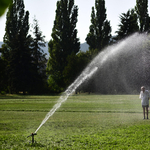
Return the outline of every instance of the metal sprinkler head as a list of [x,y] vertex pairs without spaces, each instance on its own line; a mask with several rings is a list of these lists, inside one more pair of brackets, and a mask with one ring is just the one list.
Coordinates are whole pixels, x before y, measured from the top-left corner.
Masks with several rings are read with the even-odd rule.
[[37,135],[37,133],[32,133],[31,135],[27,136],[27,138],[31,136],[32,136],[32,145],[34,142],[34,135]]

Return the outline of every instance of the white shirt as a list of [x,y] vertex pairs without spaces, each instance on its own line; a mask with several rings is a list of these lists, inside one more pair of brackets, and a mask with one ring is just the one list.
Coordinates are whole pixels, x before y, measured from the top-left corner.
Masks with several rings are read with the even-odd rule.
[[145,90],[144,94],[142,90],[140,93],[140,94],[139,98],[141,99],[141,104],[144,105],[149,105],[149,99],[150,95],[149,97],[149,91],[147,90]]

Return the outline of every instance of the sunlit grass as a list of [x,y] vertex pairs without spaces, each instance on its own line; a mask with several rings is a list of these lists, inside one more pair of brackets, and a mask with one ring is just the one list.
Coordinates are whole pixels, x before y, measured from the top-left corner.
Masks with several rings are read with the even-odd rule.
[[31,137],[27,138],[27,136],[36,130],[47,113],[53,106],[58,100],[59,96],[16,96],[6,96],[0,97],[0,149],[70,149],[138,149],[149,148],[150,140],[150,136],[149,132],[150,126],[150,120],[142,120],[143,117],[141,105],[138,95],[76,95],[70,96],[66,102],[62,104],[62,106],[55,113],[40,129],[35,137],[35,142],[33,145],[31,142]]

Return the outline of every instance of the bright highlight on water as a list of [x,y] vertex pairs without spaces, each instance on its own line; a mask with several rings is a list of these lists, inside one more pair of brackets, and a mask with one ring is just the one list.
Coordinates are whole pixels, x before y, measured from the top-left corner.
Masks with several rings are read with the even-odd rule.
[[[136,33],[131,36],[113,45],[106,48],[95,57],[92,61],[83,71],[79,76],[67,89],[64,93],[58,100],[58,101],[53,107],[47,114],[42,122],[35,132],[36,133],[41,127],[56,111],[61,105],[62,103],[66,101],[71,94],[73,94],[78,87],[87,80],[94,76],[95,82],[99,86],[103,86],[103,90],[105,87],[107,91],[111,90],[115,88],[123,88],[123,90],[128,91],[134,90],[135,87],[142,86],[139,84],[147,83],[148,81],[150,72],[147,72],[149,65],[147,65],[147,62],[150,62],[150,45],[149,43],[150,39],[148,35],[146,34],[142,34]],[[103,78],[100,79],[99,74],[100,76],[102,72]],[[103,80],[104,78],[105,82],[103,84]],[[121,61],[123,63],[120,65]]]

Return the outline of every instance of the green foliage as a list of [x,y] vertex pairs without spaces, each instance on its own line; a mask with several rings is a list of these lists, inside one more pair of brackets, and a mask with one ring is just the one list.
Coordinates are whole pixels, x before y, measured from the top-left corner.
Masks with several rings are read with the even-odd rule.
[[11,5],[12,0],[0,0],[0,16],[2,16],[9,5],[10,3]]
[[45,42],[44,38],[46,37],[44,36],[42,36],[42,32],[41,32],[39,27],[38,22],[35,17],[33,21],[34,22],[33,25],[33,30],[34,30],[33,32],[34,36],[32,46],[32,50],[34,61],[35,67],[36,65],[37,72],[41,73],[43,72],[42,69],[43,69],[47,66],[45,66],[46,60],[45,55],[46,55],[43,50],[42,48],[45,47],[46,42]]
[[27,138],[28,135],[35,131],[38,126],[46,114],[54,105],[59,97],[60,96],[22,96],[16,95],[4,96],[0,96],[0,116],[1,114],[0,123],[0,149],[25,149],[23,150],[32,149],[39,149],[43,150],[48,149],[104,149],[144,149],[149,149],[149,141],[150,133],[149,135],[150,120],[142,120],[142,110],[140,100],[138,99],[138,95],[88,95],[84,94],[82,95],[76,95],[70,96],[66,102],[62,104],[59,110],[57,110],[53,116],[42,126],[35,137],[35,142],[33,145],[31,142],[31,137]]
[[[1,78],[0,83],[0,93],[5,93],[5,92],[7,88],[7,79],[6,68],[6,64],[5,60],[2,59],[2,56],[0,56],[0,80]],[[2,51],[2,47],[0,50],[0,54]]]
[[[8,10],[7,17],[4,39],[4,43],[2,46],[2,60],[4,64],[3,67],[4,67],[3,72],[3,76],[6,75],[4,79],[5,83],[5,89],[9,90],[10,93],[16,93],[23,92],[23,94],[27,93],[27,92],[31,94],[39,94],[44,93],[47,87],[46,79],[47,81],[46,72],[46,64],[47,60],[46,60],[44,52],[44,51],[40,48],[45,46],[45,44],[44,37],[39,29],[38,23],[36,19],[34,19],[34,29],[33,33],[35,37],[33,39],[31,36],[28,32],[29,32],[29,12],[24,10],[24,1],[22,0],[14,0],[12,4],[10,5]],[[4,86],[3,89],[1,90],[4,90]]]
[[[92,7],[91,20],[91,24],[89,29],[89,33],[87,35],[86,40],[89,45],[89,49],[93,52],[94,55],[94,51],[97,49],[99,51],[101,51],[105,46],[109,44],[111,36],[111,29],[110,22],[106,19],[107,15],[106,16],[105,0],[95,0],[95,7],[96,8]],[[96,9],[96,13],[95,11]]]
[[120,16],[120,24],[118,25],[119,27],[118,31],[116,31],[117,35],[116,39],[119,40],[123,38],[132,34],[133,33],[138,31],[139,29],[138,24],[137,15],[134,10],[135,9],[130,9],[132,10],[128,10],[127,13],[122,13]]
[[46,71],[46,64],[47,62],[46,55],[43,50],[42,48],[45,47],[45,43],[46,43],[44,39],[45,37],[46,36],[42,36],[42,31],[41,33],[38,23],[39,22],[35,19],[37,18],[34,18],[33,23],[33,32],[34,36],[33,40],[31,44],[32,51],[32,55],[33,61],[32,60],[33,67],[34,69],[32,70],[33,74],[32,87],[33,87],[32,89],[32,93],[38,93],[38,94],[42,92],[42,90],[46,84],[47,80]]
[[149,25],[150,21],[148,13],[148,0],[136,0],[136,4],[135,9],[137,13],[139,21],[140,27],[140,32],[144,32],[148,30],[149,29]]
[[74,81],[77,76],[79,76],[79,75],[86,66],[88,64],[89,60],[89,59],[86,53],[82,52],[80,52],[76,55],[72,54],[73,55],[68,56],[68,63],[66,67],[65,67],[63,72],[64,76],[65,83],[68,85]]
[[32,73],[31,75],[32,66],[31,62],[32,62],[30,46],[31,39],[29,34],[28,36],[29,27],[29,23],[28,20],[29,16],[29,12],[28,11],[24,12],[24,5],[23,0],[14,0],[12,5],[9,6],[9,9],[7,14],[7,18],[5,31],[4,42],[2,54],[3,59],[6,60],[7,64],[6,70],[8,75],[8,84],[10,92],[11,93],[18,93],[19,91],[23,91],[23,93],[24,93],[30,89],[30,84],[32,80]]
[[78,38],[77,37],[77,31],[76,26],[78,13],[78,9],[77,6],[74,5],[74,0],[61,0],[57,2],[57,6],[55,19],[53,28],[52,33],[52,40],[50,40],[49,44],[49,48],[50,58],[49,58],[47,67],[48,75],[50,75],[52,79],[53,77],[54,82],[62,88],[66,87],[66,82],[65,84],[63,72],[68,63],[68,56],[74,54],[74,57],[78,52],[80,47],[80,43]]
[[54,93],[59,93],[64,90],[57,84],[52,76],[49,76],[47,82],[48,80],[48,86],[51,92]]

